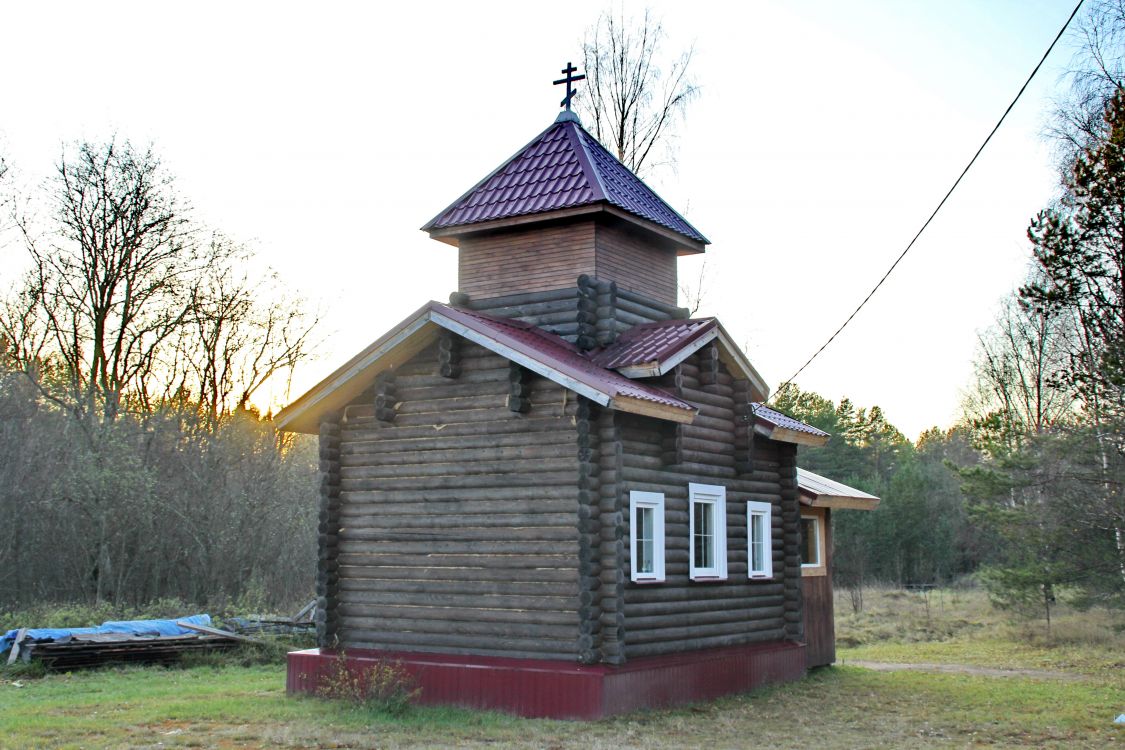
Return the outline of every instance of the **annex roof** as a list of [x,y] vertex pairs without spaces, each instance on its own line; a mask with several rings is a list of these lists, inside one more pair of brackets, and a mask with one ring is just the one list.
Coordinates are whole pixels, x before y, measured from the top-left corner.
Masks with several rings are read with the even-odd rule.
[[880,502],[880,498],[831,479],[798,467],[797,472],[798,487],[802,503],[815,507],[843,508],[865,510],[874,510]]
[[697,412],[696,407],[658,388],[633,381],[617,372],[597,365],[566,340],[529,324],[460,309],[436,302],[429,302],[281,411],[275,419],[279,430],[313,433],[318,431],[320,414],[342,407],[362,393],[377,373],[401,365],[434,341],[441,330],[452,331],[524,367],[608,408],[690,424]]
[[720,356],[731,371],[745,377],[755,390],[754,398],[764,399],[768,397],[769,389],[765,382],[715,318],[681,319],[639,324],[624,332],[610,345],[594,354],[593,361],[600,366],[615,370],[628,377],[653,377],[665,374],[689,356],[714,340],[719,346]]
[[583,207],[608,207],[672,233],[689,252],[700,252],[709,241],[685,219],[611,154],[571,116],[562,116],[519,151],[422,227],[432,235],[449,234],[450,229]]
[[754,425],[755,432],[771,439],[787,442],[813,446],[825,445],[829,438],[829,434],[812,426],[808,425],[760,403],[753,403]]

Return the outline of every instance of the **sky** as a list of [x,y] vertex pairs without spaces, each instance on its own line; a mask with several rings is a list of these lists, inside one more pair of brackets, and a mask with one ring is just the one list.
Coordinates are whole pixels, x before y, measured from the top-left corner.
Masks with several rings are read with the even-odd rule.
[[[7,6],[0,36],[0,151],[28,186],[48,176],[66,143],[116,136],[153,146],[202,221],[256,248],[259,270],[274,269],[291,291],[322,312],[320,356],[295,373],[291,396],[297,396],[430,299],[444,301],[456,287],[456,251],[417,229],[553,121],[562,94],[551,83],[568,60],[580,61],[582,35],[608,2],[232,3],[64,3],[47,1]],[[1073,0],[712,2],[649,2],[663,20],[669,53],[694,45],[693,74],[702,91],[677,133],[678,167],[653,173],[648,183],[713,242],[704,256],[680,260],[681,283],[703,279],[703,315],[717,315],[773,388],[793,374],[846,318],[914,235],[994,124],[1072,10]],[[1003,297],[1022,282],[1028,267],[1027,223],[1056,195],[1058,178],[1043,130],[1072,47],[1060,46],[942,213],[872,301],[796,382],[831,399],[878,406],[908,436],[956,421],[978,334],[988,327]],[[24,259],[18,246],[0,247],[0,289],[15,283]],[[625,16],[641,13],[644,3],[624,2]]]

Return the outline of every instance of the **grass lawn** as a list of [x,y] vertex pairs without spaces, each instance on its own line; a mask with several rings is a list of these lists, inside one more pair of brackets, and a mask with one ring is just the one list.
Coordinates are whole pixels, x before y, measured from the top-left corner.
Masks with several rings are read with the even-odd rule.
[[[853,644],[839,652],[845,665],[816,671],[802,682],[678,710],[645,712],[593,723],[526,720],[495,714],[449,709],[418,708],[395,718],[339,703],[284,695],[284,666],[201,666],[189,669],[137,668],[21,678],[9,675],[0,681],[0,748],[50,747],[227,748],[290,747],[345,748],[445,747],[640,748],[707,747],[879,748],[886,747],[1125,747],[1125,726],[1112,724],[1114,716],[1125,711],[1125,653],[1115,641],[1114,623],[1106,622],[1107,643],[1091,643],[1089,633],[1071,642],[1050,643],[1022,637],[994,613],[968,611],[981,603],[975,600],[949,605],[949,617],[971,624],[953,627],[931,609],[927,626],[954,631],[918,641],[915,600],[873,595],[863,614],[840,611],[841,640]],[[880,672],[847,666],[848,659],[1035,668],[1065,673],[1066,679],[939,674],[916,671]],[[889,617],[900,625],[896,634],[881,631]]]

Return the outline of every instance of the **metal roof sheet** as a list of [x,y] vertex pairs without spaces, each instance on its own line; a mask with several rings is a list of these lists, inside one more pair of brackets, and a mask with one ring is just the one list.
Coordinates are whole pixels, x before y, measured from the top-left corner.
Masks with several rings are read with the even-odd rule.
[[880,503],[880,498],[810,471],[797,467],[798,490],[815,505],[827,507],[836,507],[860,509],[873,509]]
[[442,328],[453,331],[574,391],[610,408],[683,422],[691,422],[698,411],[696,407],[657,387],[633,381],[613,370],[599,366],[565,339],[523,322],[456,308],[436,302],[429,302],[284,408],[276,417],[278,429],[305,432],[315,432],[320,414],[343,406],[362,391],[364,380],[418,352]]
[[712,318],[701,319],[671,320],[637,325],[621,334],[614,342],[593,356],[593,361],[604,368],[619,369],[665,361],[701,339],[716,328],[716,320]]
[[494,171],[421,228],[429,231],[588,205],[604,202],[673,231],[693,241],[707,244],[708,240],[580,126],[576,118],[557,121]]
[[473,328],[480,333],[533,358],[543,365],[611,397],[624,396],[695,413],[695,407],[659,388],[634,381],[591,360],[573,344],[558,336],[543,330],[529,323],[456,308],[436,302],[431,304],[435,312]]
[[826,439],[830,437],[828,433],[759,403],[753,403],[752,407],[756,421],[763,423],[771,427],[786,429]]

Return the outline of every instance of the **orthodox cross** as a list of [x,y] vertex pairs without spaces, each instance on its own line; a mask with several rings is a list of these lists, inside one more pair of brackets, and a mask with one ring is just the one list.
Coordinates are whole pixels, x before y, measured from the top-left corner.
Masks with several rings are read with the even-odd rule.
[[559,71],[566,75],[566,77],[553,82],[553,85],[566,84],[566,95],[560,103],[560,107],[565,106],[567,111],[571,111],[571,100],[576,92],[571,84],[577,81],[583,80],[587,77],[584,74],[576,76],[572,75],[579,69],[573,67],[571,62],[568,62],[567,67]]

